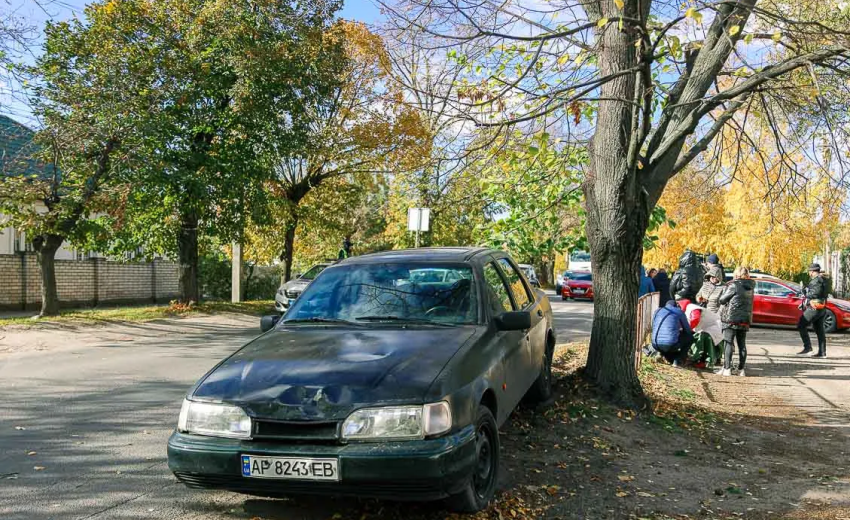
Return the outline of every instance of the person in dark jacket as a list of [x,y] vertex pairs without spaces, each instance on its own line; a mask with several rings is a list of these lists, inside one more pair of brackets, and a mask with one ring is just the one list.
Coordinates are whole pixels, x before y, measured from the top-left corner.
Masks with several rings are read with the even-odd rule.
[[722,269],[719,265],[714,265],[709,268],[709,272],[705,276],[705,280],[703,285],[697,296],[697,301],[711,311],[718,314],[720,313],[720,305],[719,298],[725,288],[724,281],[724,273]]
[[698,293],[702,287],[705,273],[701,265],[697,256],[694,252],[688,250],[679,258],[679,268],[674,274],[670,286],[671,297],[675,299],[686,299],[695,301]]
[[804,289],[804,311],[798,323],[798,328],[803,344],[803,350],[797,355],[808,355],[812,350],[811,342],[808,331],[809,324],[813,327],[818,340],[818,353],[812,357],[826,358],[826,342],[824,321],[827,313],[826,306],[829,290],[829,283],[821,272],[820,264],[814,263],[809,266],[810,282]]
[[653,284],[657,292],[659,292],[659,308],[664,306],[671,298],[670,291],[670,280],[665,269],[661,268],[653,279]]
[[745,366],[747,354],[746,345],[746,334],[752,322],[755,283],[750,278],[748,268],[740,266],[735,269],[733,281],[725,287],[719,298],[721,306],[721,318],[725,347],[724,364],[718,375],[731,376],[731,363],[733,347],[736,341],[739,352],[739,376],[745,376]]
[[651,278],[647,276],[646,271],[644,266],[640,267],[639,279],[640,283],[639,290],[639,297],[656,291],[653,282]]
[[675,300],[669,300],[664,307],[658,308],[653,317],[653,327],[651,339],[652,346],[669,362],[678,367],[687,356],[689,348],[693,341],[694,335],[686,316]]

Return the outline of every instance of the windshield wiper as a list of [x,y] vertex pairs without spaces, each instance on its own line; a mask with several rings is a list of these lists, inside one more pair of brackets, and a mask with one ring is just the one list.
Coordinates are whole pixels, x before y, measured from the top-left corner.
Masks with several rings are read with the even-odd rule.
[[411,323],[417,323],[449,327],[454,326],[454,324],[434,321],[426,319],[414,318],[407,318],[391,315],[377,315],[375,316],[364,316],[356,317],[355,320],[364,321],[371,321],[375,322],[384,321],[389,321]]
[[312,317],[308,318],[302,318],[284,319],[283,322],[284,324],[295,323],[331,323],[351,325],[361,325],[354,322],[347,320],[335,318]]

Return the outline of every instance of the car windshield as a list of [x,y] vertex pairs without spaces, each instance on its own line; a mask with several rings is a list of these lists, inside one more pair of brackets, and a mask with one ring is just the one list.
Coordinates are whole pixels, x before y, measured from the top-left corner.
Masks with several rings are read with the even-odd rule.
[[388,322],[432,323],[446,325],[476,323],[478,315],[477,295],[473,285],[473,275],[470,267],[463,265],[440,265],[421,263],[378,263],[339,265],[328,269],[310,285],[285,315],[283,322],[301,321],[338,320],[361,323]]
[[316,278],[327,266],[325,265],[316,265],[310,269],[300,277],[304,279],[311,280]]
[[590,257],[590,253],[582,251],[575,251],[570,256],[570,260],[574,262],[590,262],[591,258]]
[[569,278],[570,280],[577,281],[592,281],[592,274],[590,273],[572,273]]

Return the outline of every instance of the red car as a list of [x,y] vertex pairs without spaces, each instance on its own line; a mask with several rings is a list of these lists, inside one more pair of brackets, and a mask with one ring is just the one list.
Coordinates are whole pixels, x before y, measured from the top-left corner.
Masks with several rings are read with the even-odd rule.
[[[802,313],[798,307],[802,301],[799,295],[802,289],[798,284],[781,280],[764,278],[755,280],[756,284],[754,298],[753,323],[761,324],[796,325]],[[830,298],[827,303],[827,314],[825,322],[825,328],[827,332],[833,332],[850,328],[850,301]]]
[[591,272],[574,271],[570,273],[569,278],[565,278],[561,296],[563,300],[581,298],[593,300],[594,296],[593,291],[592,276]]

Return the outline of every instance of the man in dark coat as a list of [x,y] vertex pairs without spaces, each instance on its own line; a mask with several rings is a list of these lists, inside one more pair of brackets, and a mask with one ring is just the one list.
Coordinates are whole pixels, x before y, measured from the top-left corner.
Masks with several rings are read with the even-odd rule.
[[670,291],[671,297],[677,300],[684,299],[696,301],[696,297],[702,287],[705,273],[699,262],[697,255],[688,249],[679,259],[679,269],[675,272],[670,285]]
[[805,305],[804,311],[798,323],[798,328],[803,344],[803,350],[797,355],[808,355],[812,350],[811,342],[808,331],[809,324],[814,328],[818,341],[818,353],[812,357],[826,358],[826,342],[824,322],[827,313],[826,306],[829,290],[829,283],[821,273],[820,264],[814,263],[809,266],[810,282],[804,289]]
[[665,269],[660,269],[653,279],[653,284],[656,290],[659,294],[659,307],[663,307],[671,298],[670,291],[670,280]]

